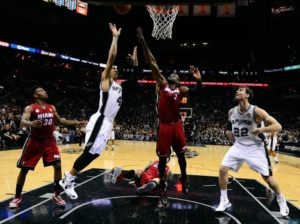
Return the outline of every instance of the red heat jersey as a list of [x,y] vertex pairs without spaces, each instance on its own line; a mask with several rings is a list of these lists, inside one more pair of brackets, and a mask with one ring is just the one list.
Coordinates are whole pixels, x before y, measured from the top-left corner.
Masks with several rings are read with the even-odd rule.
[[36,104],[32,104],[31,106],[33,109],[30,119],[31,121],[35,120],[39,120],[42,121],[42,126],[39,128],[35,128],[31,127],[31,137],[36,138],[49,138],[53,137],[53,132],[55,127],[54,116],[54,110],[52,105],[46,104],[45,105],[45,109],[41,108],[40,106]]
[[[151,180],[155,178],[159,178],[159,176],[158,165],[159,161],[154,161],[148,168],[148,169],[143,172],[141,176],[141,185],[146,184],[151,181]],[[170,168],[167,166],[166,165],[165,171],[165,175],[168,175],[170,171]]]
[[178,88],[177,88],[173,90],[170,89],[167,83],[162,84],[160,87],[158,103],[158,112],[159,122],[162,123],[168,123],[177,122],[180,118],[179,108],[181,100],[183,96]]

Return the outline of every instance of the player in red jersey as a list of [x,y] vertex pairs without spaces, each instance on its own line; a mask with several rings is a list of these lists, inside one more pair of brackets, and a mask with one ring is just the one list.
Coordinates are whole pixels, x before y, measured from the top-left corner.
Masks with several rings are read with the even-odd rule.
[[[112,183],[116,183],[116,180],[121,180],[125,178],[130,179],[134,178],[137,189],[137,193],[140,194],[152,192],[159,184],[160,183],[158,167],[159,161],[155,161],[155,162],[150,161],[150,162],[144,169],[144,170],[139,169],[133,170],[125,171],[124,172],[122,167],[118,167],[113,170],[113,174],[111,180]],[[170,169],[168,165],[166,165],[165,170],[165,176],[168,176],[170,173]],[[170,158],[169,156],[167,162],[169,162]]]
[[21,169],[17,180],[15,198],[10,202],[9,207],[12,208],[18,208],[22,200],[21,195],[27,174],[29,170],[33,170],[42,156],[43,160],[44,166],[53,166],[54,170],[54,188],[53,201],[58,205],[64,205],[65,201],[60,197],[60,190],[59,181],[62,178],[60,155],[53,133],[56,122],[66,125],[79,125],[83,124],[82,122],[67,120],[60,117],[57,112],[55,107],[52,105],[44,103],[48,97],[47,93],[43,88],[39,87],[34,89],[33,98],[34,96],[34,103],[26,107],[22,116],[21,123],[22,127],[31,127],[31,132],[24,145],[22,154],[16,165]]
[[[153,77],[156,82],[156,89],[159,96],[158,109],[159,125],[158,129],[157,152],[159,159],[158,167],[160,176],[160,185],[162,189],[162,194],[166,194],[166,179],[165,174],[166,160],[169,156],[171,152],[171,146],[176,153],[181,172],[181,180],[183,192],[188,193],[186,166],[185,152],[187,147],[182,123],[180,119],[179,107],[182,97],[186,95],[189,91],[189,88],[185,86],[179,86],[180,82],[178,74],[171,74],[167,79],[161,74],[155,58],[146,44],[141,28],[137,28],[137,36],[139,41],[142,46],[145,59],[151,68]],[[199,69],[192,66],[190,66],[190,71],[199,84],[201,84],[201,75]]]

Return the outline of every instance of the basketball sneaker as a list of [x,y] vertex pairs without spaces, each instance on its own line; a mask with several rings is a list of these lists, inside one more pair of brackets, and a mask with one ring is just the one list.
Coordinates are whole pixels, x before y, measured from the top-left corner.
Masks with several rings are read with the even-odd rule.
[[152,181],[148,183],[143,185],[144,186],[142,186],[138,188],[137,189],[137,193],[140,194],[147,193],[151,191],[157,186],[156,182]]
[[57,196],[54,192],[52,199],[55,204],[60,206],[64,206],[66,204],[65,200],[61,197],[62,196],[58,194]]
[[78,198],[78,196],[74,189],[75,181],[76,177],[72,176],[69,172],[65,172],[65,178],[59,181],[60,186],[62,187],[67,195],[70,199],[74,200]]
[[182,191],[186,194],[188,194],[189,191],[187,181],[180,178],[180,181],[182,185]]
[[287,205],[286,199],[282,196],[277,196],[277,201],[280,208],[280,212],[283,217],[284,217],[288,216],[289,212],[289,209]]
[[19,207],[22,201],[22,199],[20,196],[19,198],[15,198],[9,203],[9,207],[10,209],[14,209]]
[[165,181],[161,181],[160,186],[160,201],[163,206],[167,206],[168,202],[167,187],[167,182]]
[[115,184],[117,180],[118,176],[120,176],[122,172],[123,168],[121,167],[116,167],[115,169],[114,167],[113,173],[111,179],[111,183]]
[[222,212],[226,210],[227,208],[231,207],[231,204],[229,200],[227,199],[229,198],[221,197],[220,199],[220,203],[216,209],[214,210],[217,212]]

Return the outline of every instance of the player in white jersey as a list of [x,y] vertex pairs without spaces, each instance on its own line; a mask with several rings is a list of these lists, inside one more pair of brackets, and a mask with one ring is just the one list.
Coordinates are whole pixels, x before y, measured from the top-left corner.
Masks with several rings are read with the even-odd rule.
[[76,160],[70,172],[65,172],[65,176],[63,180],[60,181],[60,184],[68,196],[72,199],[78,198],[78,196],[74,189],[74,185],[75,179],[78,173],[96,159],[105,148],[109,134],[112,129],[114,119],[121,105],[122,99],[122,89],[120,85],[114,81],[117,77],[118,73],[117,68],[113,66],[113,64],[117,54],[117,42],[121,33],[121,29],[117,29],[115,25],[110,23],[109,27],[112,33],[112,41],[106,66],[102,73],[100,85],[100,99],[98,111],[91,116],[86,128],[85,145],[84,151]]
[[268,147],[267,147],[269,151],[269,155],[271,159],[274,163],[278,163],[279,162],[277,156],[276,150],[278,139],[277,141],[278,136],[277,132],[274,132],[269,135]]
[[110,133],[109,134],[108,140],[106,146],[106,150],[108,150],[108,145],[110,140],[111,142],[112,151],[114,151],[115,147],[114,141],[115,139],[115,130],[114,132],[115,127],[115,123],[114,121],[113,127]]
[[[268,154],[271,162],[278,163],[277,155],[276,151],[277,143],[277,132],[272,132],[274,133],[264,133],[265,137],[264,142],[265,142],[265,146],[268,150]],[[265,126],[264,122],[261,122],[261,127],[265,127]]]
[[[250,104],[249,101],[253,96],[253,91],[247,87],[240,87],[236,92],[235,99],[239,105],[231,109],[228,114],[228,129],[226,132],[227,136],[235,143],[233,145],[226,154],[222,162],[219,172],[219,183],[221,192],[220,203],[216,210],[217,211],[224,211],[231,206],[227,196],[228,174],[229,169],[233,170],[237,172],[241,166],[243,162],[247,163],[251,169],[261,174],[263,178],[272,190],[274,190],[277,196],[277,200],[280,208],[280,212],[282,216],[288,216],[289,210],[286,201],[280,190],[279,186],[272,176],[271,166],[267,151],[261,138],[266,137],[261,133],[269,133],[281,131],[281,125],[271,116],[264,110],[256,106]],[[268,126],[258,128],[257,126],[262,120]]]

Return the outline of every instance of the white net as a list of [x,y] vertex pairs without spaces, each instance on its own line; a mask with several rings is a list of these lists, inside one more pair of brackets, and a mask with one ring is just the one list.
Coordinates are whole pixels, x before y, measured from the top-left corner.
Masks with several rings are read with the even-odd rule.
[[157,39],[161,39],[172,38],[172,32],[173,24],[175,20],[178,13],[179,7],[178,5],[147,5],[146,7],[153,21],[153,27],[152,36],[156,38]]

